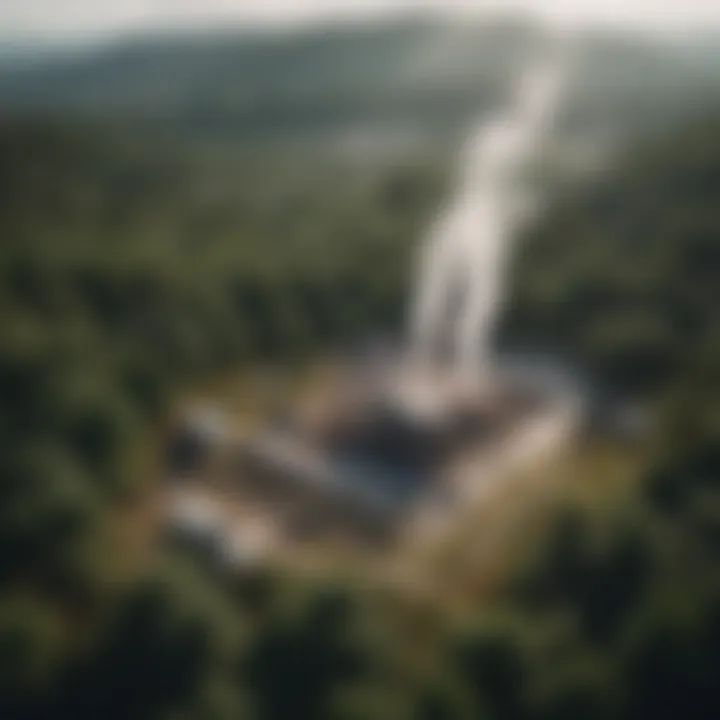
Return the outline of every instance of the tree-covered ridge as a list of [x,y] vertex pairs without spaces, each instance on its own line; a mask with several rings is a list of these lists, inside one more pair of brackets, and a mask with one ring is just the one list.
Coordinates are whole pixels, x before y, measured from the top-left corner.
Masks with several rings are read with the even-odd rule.
[[[543,29],[513,19],[462,23],[429,18],[355,27],[343,25],[282,32],[245,33],[232,30],[129,37],[22,66],[21,62],[0,64],[0,112],[5,116],[53,116],[58,118],[97,119],[148,126],[188,137],[222,137],[235,139],[321,136],[325,138],[356,132],[381,138],[394,133],[419,133],[431,138],[464,131],[481,113],[496,108],[506,94],[521,65],[545,35]],[[640,36],[609,33],[586,34],[576,51],[572,97],[567,115],[578,127],[597,127],[604,133],[641,131],[706,112],[720,103],[718,56],[691,38],[678,45]]]
[[[6,112],[33,113],[98,117],[156,123],[175,129],[220,132],[234,136],[281,135],[355,127],[453,127],[474,114],[478,105],[492,101],[517,60],[512,53],[531,35],[526,27],[465,28],[440,22],[399,22],[384,26],[320,28],[294,32],[245,33],[233,30],[127,38],[55,63],[18,70],[15,65],[0,74],[0,92]],[[484,77],[472,72],[485,65],[492,70]]]

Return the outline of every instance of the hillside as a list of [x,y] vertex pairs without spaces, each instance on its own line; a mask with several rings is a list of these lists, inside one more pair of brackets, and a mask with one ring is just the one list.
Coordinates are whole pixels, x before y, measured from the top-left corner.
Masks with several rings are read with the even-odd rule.
[[[215,33],[132,37],[42,60],[41,56],[24,67],[16,63],[0,66],[0,107],[4,115],[42,115],[127,122],[208,137],[252,138],[310,134],[328,137],[351,132],[373,137],[400,133],[436,136],[456,133],[485,109],[495,108],[523,59],[543,35],[533,26],[510,22],[456,24],[427,19],[361,27],[329,27],[296,32],[249,34],[227,30]],[[600,127],[605,133],[654,125],[701,112],[718,103],[718,63],[691,42],[681,47],[639,37],[587,35],[578,53],[574,98],[567,115],[579,128]]]

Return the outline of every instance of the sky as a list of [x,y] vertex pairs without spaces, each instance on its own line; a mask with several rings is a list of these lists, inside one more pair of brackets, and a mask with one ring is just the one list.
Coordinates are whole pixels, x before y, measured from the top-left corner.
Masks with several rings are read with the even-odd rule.
[[720,0],[342,0],[0,0],[0,37],[48,36],[55,37],[104,34],[148,28],[165,28],[223,24],[229,21],[239,24],[291,24],[317,22],[329,19],[374,17],[414,10],[449,10],[455,13],[493,11],[513,9],[562,22],[630,25],[665,30],[676,28],[720,26]]

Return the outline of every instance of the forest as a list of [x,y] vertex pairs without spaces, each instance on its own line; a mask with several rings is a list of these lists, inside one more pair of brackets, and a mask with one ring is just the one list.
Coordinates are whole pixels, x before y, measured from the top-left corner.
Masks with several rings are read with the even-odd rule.
[[519,239],[510,274],[510,298],[497,338],[509,346],[527,344],[557,352],[581,369],[609,396],[646,403],[658,417],[636,475],[620,492],[608,476],[605,502],[588,506],[567,498],[544,531],[527,539],[527,552],[505,570],[503,587],[462,611],[348,577],[312,578],[255,567],[222,573],[193,555],[157,543],[144,518],[154,487],[163,481],[157,437],[175,398],[190,384],[226,370],[270,362],[300,363],[380,333],[397,334],[403,322],[416,242],[448,186],[447,155],[427,145],[383,163],[348,163],[314,144],[164,142],[150,130],[73,113],[57,117],[4,115],[0,127],[0,717],[16,720],[47,718],[329,720],[486,718],[490,720],[673,720],[720,717],[720,339],[717,320],[720,303],[720,124],[702,119],[670,124],[621,154],[613,171],[560,198]]

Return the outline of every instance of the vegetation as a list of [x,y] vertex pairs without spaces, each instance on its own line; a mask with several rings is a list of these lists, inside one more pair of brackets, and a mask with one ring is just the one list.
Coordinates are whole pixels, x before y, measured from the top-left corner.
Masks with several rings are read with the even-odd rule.
[[[494,111],[523,61],[543,37],[543,30],[521,20],[499,19],[493,22],[456,22],[421,18],[378,24],[306,29],[299,33],[216,31],[137,36],[53,56],[50,50],[36,62],[0,58],[0,102],[4,116],[48,115],[60,119],[100,120],[154,130],[188,139],[273,141],[352,136],[357,133],[379,142],[379,153],[392,153],[418,135],[435,142],[474,123],[480,110]],[[717,50],[711,43],[682,42],[671,43],[637,34],[587,33],[574,62],[574,86],[567,113],[572,126],[612,135],[632,129],[644,133],[718,107]]]
[[[398,325],[409,263],[408,250],[440,188],[442,173],[424,163],[373,172],[315,158],[311,180],[296,165],[241,150],[221,164],[202,153],[179,155],[130,144],[109,132],[6,123],[0,132],[2,245],[0,265],[3,328],[0,367],[2,470],[0,573],[7,596],[6,626],[2,638],[4,698],[10,703],[41,699],[70,654],[84,647],[86,635],[100,645],[90,664],[100,710],[128,718],[181,700],[173,689],[183,672],[183,702],[205,697],[205,687],[194,672],[216,676],[204,667],[216,651],[209,638],[215,615],[178,615],[178,647],[165,646],[164,631],[138,627],[131,634],[125,624],[159,623],[181,591],[156,578],[136,589],[137,562],[128,559],[121,527],[139,513],[151,490],[147,476],[156,472],[144,449],[169,400],[184,383],[241,363],[304,357]],[[170,662],[168,686],[130,690],[126,706],[114,699],[114,671],[136,653],[147,655],[149,666]],[[155,682],[138,666],[137,683]],[[94,623],[110,622],[107,641]],[[221,646],[233,635],[217,631]],[[179,654],[190,664],[174,667]],[[83,691],[82,704],[95,702]]]
[[702,125],[676,134],[671,140],[637,151],[627,158],[622,168],[583,193],[560,205],[521,243],[514,269],[512,306],[508,311],[504,331],[506,339],[534,337],[535,341],[570,355],[574,360],[613,390],[642,395],[666,392],[673,381],[691,377],[700,364],[707,364],[717,349],[716,312],[719,296],[720,249],[717,242],[720,226],[715,200],[720,178],[720,138],[714,127]]
[[528,539],[526,557],[509,569],[497,597],[458,615],[439,605],[348,580],[315,581],[262,571],[226,573],[154,542],[146,514],[156,473],[147,449],[172,397],[184,383],[238,364],[274,358],[300,358],[398,324],[408,284],[410,248],[442,189],[444,170],[433,158],[390,168],[345,164],[315,148],[281,153],[249,147],[173,149],[112,128],[7,121],[0,128],[0,645],[0,716],[10,718],[242,718],[323,720],[480,718],[512,720],[712,718],[720,715],[720,506],[718,293],[720,288],[719,213],[713,203],[720,187],[720,135],[714,127],[687,129],[626,160],[612,177],[559,205],[529,234],[518,255],[504,338],[552,346],[585,367],[610,394],[651,400],[662,412],[648,463],[631,484],[599,507],[566,502],[547,529]]

